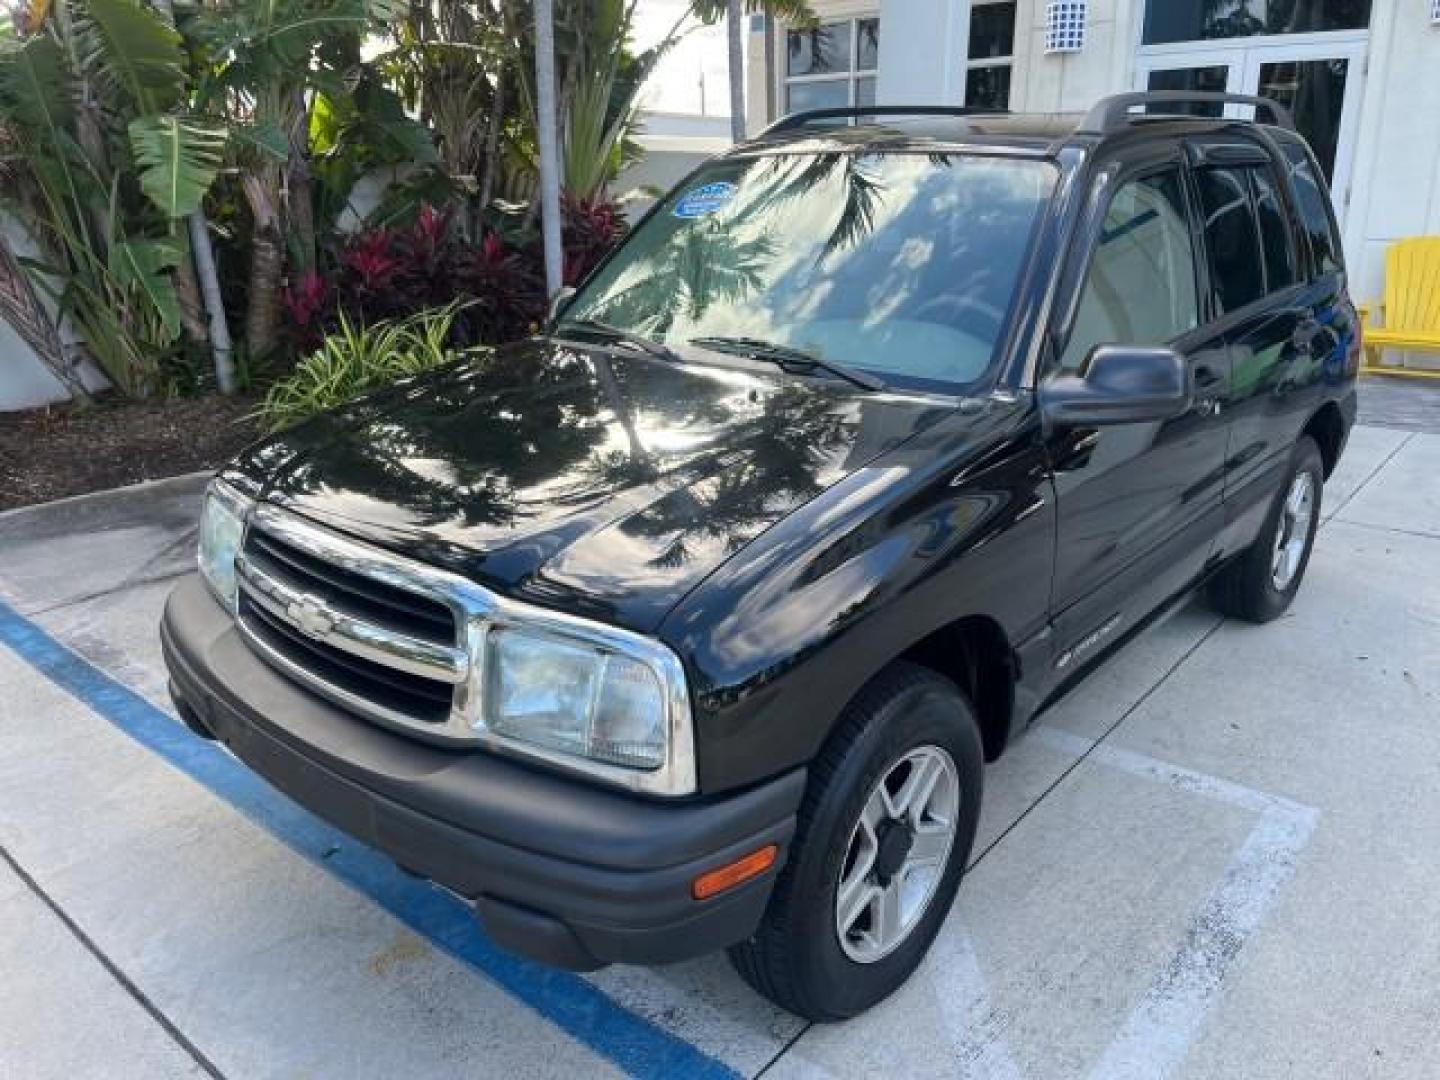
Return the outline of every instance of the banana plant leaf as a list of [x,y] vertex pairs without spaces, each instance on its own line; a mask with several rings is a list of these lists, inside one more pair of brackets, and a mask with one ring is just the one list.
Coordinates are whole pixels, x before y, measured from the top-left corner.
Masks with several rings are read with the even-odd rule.
[[169,238],[123,240],[111,248],[109,272],[121,287],[142,297],[160,318],[166,333],[166,342],[174,341],[181,332],[181,316],[179,303],[172,278],[167,272],[179,264],[183,253],[179,243]]
[[134,0],[84,0],[81,41],[83,69],[96,77],[103,98],[118,90],[133,100],[139,113],[153,113],[170,109],[180,101],[186,90],[187,80],[184,49],[180,35],[151,8],[143,7]]
[[197,210],[223,164],[226,136],[225,128],[171,115],[140,116],[129,124],[128,131],[142,189],[152,202],[170,219],[179,218]]

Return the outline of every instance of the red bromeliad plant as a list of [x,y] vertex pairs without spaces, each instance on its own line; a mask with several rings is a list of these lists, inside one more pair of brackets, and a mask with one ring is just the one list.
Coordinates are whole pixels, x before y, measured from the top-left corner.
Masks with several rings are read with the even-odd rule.
[[584,198],[565,194],[562,199],[562,231],[565,250],[564,279],[566,284],[574,285],[585,278],[625,234],[626,225],[618,204],[602,197]]
[[496,233],[487,233],[479,244],[468,248],[457,260],[456,284],[468,303],[460,317],[478,340],[492,343],[514,340],[536,331],[545,314],[546,302],[542,270],[531,254],[508,247]]
[[326,328],[327,320],[334,310],[333,296],[325,280],[316,271],[309,271],[282,293],[282,301],[287,317],[285,325],[288,333],[301,351],[308,352],[318,346]]
[[[456,303],[463,305],[452,326],[456,346],[505,343],[536,331],[546,310],[542,256],[537,242],[519,246],[488,230],[477,243],[466,240],[455,226],[453,209],[424,205],[408,229],[367,228],[345,240],[328,261],[331,268],[326,278],[312,272],[293,282],[283,295],[290,337],[300,351],[313,349],[344,313],[353,323],[370,323]],[[572,285],[587,275],[624,235],[625,224],[618,205],[605,199],[564,199],[565,281]]]

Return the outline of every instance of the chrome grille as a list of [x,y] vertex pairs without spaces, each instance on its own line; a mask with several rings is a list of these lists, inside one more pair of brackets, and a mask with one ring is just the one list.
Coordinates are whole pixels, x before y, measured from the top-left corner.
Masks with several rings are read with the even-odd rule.
[[[284,675],[354,714],[422,739],[454,747],[480,747],[594,777],[627,789],[681,796],[695,792],[694,737],[684,673],[676,654],[651,637],[500,596],[468,578],[352,540],[270,503],[260,503],[251,511],[237,564],[239,630],[249,647]],[[665,686],[669,736],[665,766],[644,772],[601,760],[585,760],[491,730],[485,722],[479,696],[488,634],[509,625],[567,639],[602,652],[622,653],[650,665]]]
[[470,671],[469,653],[464,644],[464,610],[454,605],[448,575],[371,550],[272,507],[261,506],[252,517],[237,565],[239,588],[239,623],[244,637],[256,652],[285,674],[344,707],[377,722],[447,742],[476,742],[477,736],[461,719]]

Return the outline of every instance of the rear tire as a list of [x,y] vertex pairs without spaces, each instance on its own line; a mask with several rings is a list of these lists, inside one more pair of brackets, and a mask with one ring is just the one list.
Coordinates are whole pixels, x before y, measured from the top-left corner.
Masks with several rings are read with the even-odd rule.
[[970,853],[978,821],[983,771],[983,750],[977,720],[966,698],[952,682],[921,666],[900,662],[887,667],[850,702],[812,767],[789,860],[782,870],[761,925],[752,937],[728,950],[737,972],[758,992],[792,1012],[813,1021],[837,1021],[861,1013],[895,991],[919,965],[950,908]]
[[1209,587],[1210,604],[1225,615],[1255,623],[1269,622],[1287,611],[1303,580],[1319,525],[1324,478],[1322,457],[1316,443],[1308,436],[1301,436],[1294,447],[1291,468],[1253,545],[1214,578]]

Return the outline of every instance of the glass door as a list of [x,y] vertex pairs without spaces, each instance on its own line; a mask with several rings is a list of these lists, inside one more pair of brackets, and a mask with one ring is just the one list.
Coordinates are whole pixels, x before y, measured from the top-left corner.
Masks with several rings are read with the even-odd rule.
[[[1298,131],[1309,141],[1329,180],[1339,216],[1343,219],[1349,189],[1365,53],[1364,36],[1327,34],[1264,39],[1251,38],[1180,48],[1168,45],[1144,50],[1137,59],[1136,89],[1216,91],[1271,97],[1292,110]],[[1183,110],[1199,115],[1253,116],[1251,107],[1196,104]]]
[[[1150,67],[1143,74],[1145,81],[1141,88],[1152,91],[1226,92],[1239,92],[1240,67],[1228,62],[1189,67]],[[1213,103],[1195,103],[1167,107],[1162,111],[1181,112],[1193,115],[1217,117],[1222,116],[1223,106]],[[1230,89],[1233,81],[1237,89]]]
[[1361,42],[1343,49],[1298,43],[1246,50],[1245,92],[1273,98],[1291,110],[1298,130],[1310,144],[1329,181],[1338,211],[1342,216],[1348,197],[1359,108],[1365,47]]

